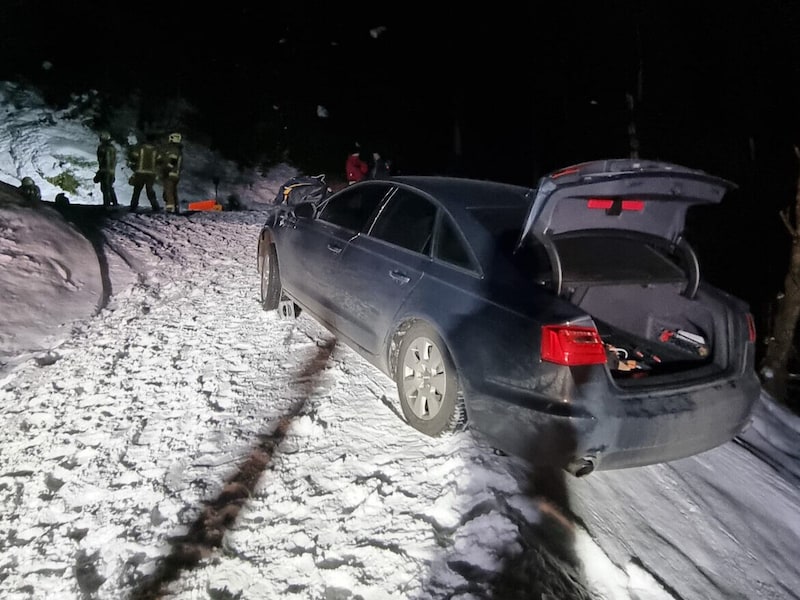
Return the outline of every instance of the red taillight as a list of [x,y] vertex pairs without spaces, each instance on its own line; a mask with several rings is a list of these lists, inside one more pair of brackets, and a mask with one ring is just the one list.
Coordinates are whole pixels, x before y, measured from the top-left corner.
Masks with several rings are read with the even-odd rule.
[[752,314],[749,313],[746,315],[747,319],[749,339],[749,342],[754,343],[756,340],[757,335],[754,318]]
[[644,201],[640,200],[622,200],[622,210],[635,211],[642,211],[644,208]]
[[587,208],[592,209],[610,210],[614,208],[616,203],[620,211],[643,211],[645,202],[642,200],[632,199],[622,200],[610,198],[589,198],[587,201]]
[[587,208],[592,209],[610,209],[613,205],[613,200],[609,199],[591,198],[587,202]]
[[542,327],[541,356],[543,361],[570,366],[597,364],[602,364],[606,362],[606,353],[604,345],[597,330],[592,327],[588,327],[561,325],[547,325]]

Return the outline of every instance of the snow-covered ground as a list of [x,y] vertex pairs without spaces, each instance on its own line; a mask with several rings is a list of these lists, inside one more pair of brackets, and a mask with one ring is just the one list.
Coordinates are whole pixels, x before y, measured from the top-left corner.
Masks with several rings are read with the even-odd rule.
[[[218,158],[214,170],[240,178],[249,210],[170,215],[117,213],[106,217],[93,201],[75,209],[68,221],[50,205],[30,210],[0,186],[0,506],[0,597],[11,600],[56,598],[73,599],[478,599],[706,600],[800,598],[800,488],[800,420],[764,396],[749,430],[738,439],[701,455],[662,465],[593,474],[583,479],[534,469],[516,458],[499,455],[468,431],[442,440],[424,437],[402,421],[393,384],[305,315],[290,321],[260,310],[255,251],[266,203],[292,170],[285,166],[270,174],[240,173]],[[16,185],[8,165],[20,176],[31,172],[12,157],[37,156],[38,165],[50,164],[48,139],[61,139],[60,154],[87,154],[97,145],[94,131],[77,128],[60,137],[58,116],[36,105],[25,110],[18,99],[13,110],[0,104],[0,180]],[[46,137],[33,131],[43,122],[51,129]],[[186,190],[203,186],[186,176]]]

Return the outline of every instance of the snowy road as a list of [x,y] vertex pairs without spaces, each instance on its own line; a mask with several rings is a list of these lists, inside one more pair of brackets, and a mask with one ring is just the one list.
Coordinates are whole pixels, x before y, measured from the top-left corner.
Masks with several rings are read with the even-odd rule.
[[[80,324],[48,360],[27,363],[0,381],[0,508],[0,597],[9,600],[36,598],[316,599],[497,598],[643,600],[690,598],[797,598],[800,581],[796,565],[773,570],[762,557],[784,553],[788,561],[798,550],[784,541],[800,539],[800,524],[788,524],[791,536],[770,536],[778,516],[756,513],[749,524],[727,518],[719,510],[742,493],[780,495],[787,507],[800,506],[800,493],[740,445],[730,444],[702,456],[666,465],[566,480],[560,473],[533,474],[519,460],[497,455],[467,432],[441,441],[423,437],[401,421],[393,384],[306,316],[290,322],[260,310],[255,246],[264,213],[249,211],[172,216],[126,215],[107,221],[98,240],[109,302],[99,315]],[[698,557],[682,545],[687,536],[703,536],[708,555]],[[713,499],[691,491],[696,480],[719,492]],[[737,581],[715,567],[721,561],[741,572]],[[729,536],[736,536],[739,551],[729,552]]]

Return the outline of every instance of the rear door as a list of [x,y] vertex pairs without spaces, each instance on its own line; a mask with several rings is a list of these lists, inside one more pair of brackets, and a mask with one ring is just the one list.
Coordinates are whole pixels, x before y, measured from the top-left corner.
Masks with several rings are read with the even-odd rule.
[[340,284],[343,294],[344,316],[339,326],[343,333],[373,355],[379,352],[385,335],[398,311],[422,277],[425,266],[430,264],[430,252],[437,209],[435,203],[418,193],[402,187],[394,190],[378,215],[368,234],[359,236],[350,242],[342,254],[339,273],[341,278]]

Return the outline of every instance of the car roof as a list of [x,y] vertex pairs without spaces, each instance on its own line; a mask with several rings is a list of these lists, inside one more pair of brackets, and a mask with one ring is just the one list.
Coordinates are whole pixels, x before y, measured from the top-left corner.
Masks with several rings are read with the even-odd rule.
[[498,208],[504,206],[517,208],[529,206],[533,199],[534,190],[527,187],[499,182],[446,176],[397,176],[392,178],[390,182],[404,184],[430,195],[436,199],[447,209],[454,212],[459,212],[464,209],[487,208]]
[[522,186],[493,181],[443,176],[397,176],[386,182],[399,186],[405,186],[434,198],[456,221],[483,268],[492,260],[496,253],[496,232],[490,231],[480,211],[498,212],[509,211],[517,215],[518,223],[515,228],[517,237],[523,225],[525,216],[535,196],[535,190]]

